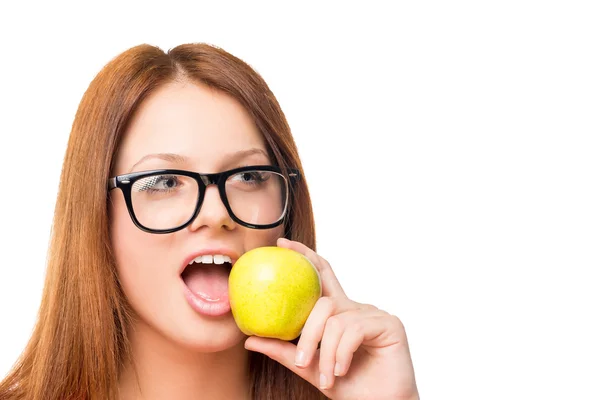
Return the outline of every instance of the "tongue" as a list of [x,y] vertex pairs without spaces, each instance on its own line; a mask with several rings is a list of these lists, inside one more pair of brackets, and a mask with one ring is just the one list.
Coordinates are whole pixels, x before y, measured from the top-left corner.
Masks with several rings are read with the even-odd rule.
[[193,293],[207,300],[212,301],[224,300],[228,295],[228,280],[229,272],[225,265],[207,264],[191,266],[187,268],[183,276],[184,282]]

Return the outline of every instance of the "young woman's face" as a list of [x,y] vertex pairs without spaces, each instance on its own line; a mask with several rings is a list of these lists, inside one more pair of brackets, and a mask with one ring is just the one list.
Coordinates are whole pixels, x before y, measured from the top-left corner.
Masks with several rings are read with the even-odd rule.
[[[182,271],[190,260],[200,253],[219,256],[230,256],[232,263],[245,252],[256,247],[275,244],[278,237],[283,235],[283,226],[265,230],[250,229],[237,224],[231,219],[219,195],[217,187],[213,185],[207,188],[200,211],[192,224],[177,232],[166,234],[146,233],[135,226],[130,217],[121,190],[111,190],[111,239],[116,258],[120,281],[128,300],[136,312],[140,326],[182,346],[201,351],[216,351],[229,348],[239,343],[244,337],[237,327],[228,308],[227,293],[228,266],[213,264],[224,261],[219,257],[215,257],[212,264],[201,264]],[[114,175],[165,168],[179,169],[203,173],[213,173],[250,165],[270,165],[264,140],[246,110],[233,99],[222,93],[197,84],[177,82],[161,88],[144,101],[132,120],[124,137],[115,165]],[[137,190],[139,212],[159,221],[169,220],[169,213],[185,208],[186,201],[177,202],[176,193],[171,207],[162,207],[168,192],[175,187],[189,188],[190,183],[167,178],[151,181],[151,191],[147,186]],[[155,154],[170,154],[170,156],[148,156]]]

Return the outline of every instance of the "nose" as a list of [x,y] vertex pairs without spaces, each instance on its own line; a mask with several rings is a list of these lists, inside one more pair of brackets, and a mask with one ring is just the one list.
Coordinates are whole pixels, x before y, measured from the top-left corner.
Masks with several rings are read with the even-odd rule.
[[194,221],[190,224],[189,228],[194,231],[204,227],[216,228],[217,229],[223,228],[227,230],[233,230],[235,223],[231,218],[220,196],[218,188],[216,185],[212,184],[205,188],[204,197],[201,202],[200,210]]

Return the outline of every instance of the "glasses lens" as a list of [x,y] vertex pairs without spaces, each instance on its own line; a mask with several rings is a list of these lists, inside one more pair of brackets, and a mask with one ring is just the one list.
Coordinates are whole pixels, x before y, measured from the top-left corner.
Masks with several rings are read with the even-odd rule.
[[198,184],[194,179],[183,175],[165,174],[158,174],[139,179],[133,184],[131,193],[133,210],[138,221],[148,229],[163,230],[176,228],[186,223],[193,215],[198,196]]
[[246,171],[230,176],[226,182],[226,192],[227,198],[234,215],[245,223],[257,225],[269,225],[280,221],[283,217],[285,213],[288,201],[287,196],[288,192],[286,179],[279,173],[268,171],[256,171]]

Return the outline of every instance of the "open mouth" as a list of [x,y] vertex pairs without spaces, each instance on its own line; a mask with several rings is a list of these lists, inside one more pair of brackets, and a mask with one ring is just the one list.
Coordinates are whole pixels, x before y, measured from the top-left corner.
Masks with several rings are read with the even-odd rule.
[[209,302],[216,302],[228,300],[228,280],[232,267],[232,263],[230,257],[222,255],[202,255],[191,261],[181,274],[181,278],[193,294]]

